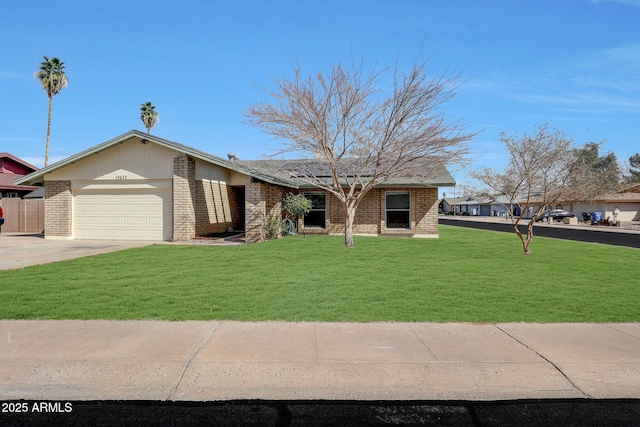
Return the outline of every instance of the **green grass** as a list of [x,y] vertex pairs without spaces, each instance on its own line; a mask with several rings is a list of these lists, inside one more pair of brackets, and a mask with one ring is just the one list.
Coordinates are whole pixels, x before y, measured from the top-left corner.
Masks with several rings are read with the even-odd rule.
[[440,240],[356,237],[356,248],[345,248],[340,236],[295,236],[260,244],[229,247],[158,245],[16,270],[0,271],[0,319],[113,319],[339,321],[524,322],[640,322],[640,251],[636,249],[535,237],[532,243],[533,256],[524,257],[518,238],[513,234],[440,226]]

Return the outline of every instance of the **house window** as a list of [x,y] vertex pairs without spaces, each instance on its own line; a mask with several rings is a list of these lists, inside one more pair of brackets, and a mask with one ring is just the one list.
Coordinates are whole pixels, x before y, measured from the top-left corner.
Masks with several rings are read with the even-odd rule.
[[312,207],[310,211],[303,217],[304,227],[318,227],[325,228],[326,222],[326,193],[305,193],[305,197],[312,201]]
[[410,196],[409,192],[386,192],[386,229],[410,229]]

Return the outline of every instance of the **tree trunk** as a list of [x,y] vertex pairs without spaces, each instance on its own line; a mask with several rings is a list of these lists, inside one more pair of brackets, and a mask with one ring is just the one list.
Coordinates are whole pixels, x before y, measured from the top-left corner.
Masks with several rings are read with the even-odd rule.
[[354,247],[353,236],[353,221],[355,214],[355,209],[349,207],[345,204],[343,208],[345,219],[345,246],[350,247]]
[[533,237],[533,218],[527,225],[527,232],[526,237],[521,233],[517,226],[518,222],[513,223],[513,229],[514,231],[520,239],[523,245],[524,255],[530,255],[531,253],[529,246],[531,241]]
[[52,101],[53,97],[49,97],[48,119],[47,131],[46,144],[45,157],[44,166],[46,167],[48,164],[49,153],[50,137],[51,124],[52,114]]

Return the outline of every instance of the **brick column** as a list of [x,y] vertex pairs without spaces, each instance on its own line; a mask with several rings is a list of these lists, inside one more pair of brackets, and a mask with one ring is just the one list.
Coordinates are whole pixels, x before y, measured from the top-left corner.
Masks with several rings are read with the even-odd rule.
[[185,155],[181,155],[174,158],[173,167],[173,241],[187,241],[195,237],[195,212],[194,208],[195,192],[195,159]]
[[266,193],[264,187],[261,183],[254,182],[245,185],[245,238],[247,243],[263,242],[266,238],[266,232],[265,228],[266,220]]
[[45,238],[52,239],[72,239],[73,235],[72,216],[73,216],[72,207],[72,202],[71,185],[70,181],[45,181]]
[[414,237],[429,237],[438,238],[438,188],[426,188],[424,189],[416,189],[415,205],[415,211],[416,225]]

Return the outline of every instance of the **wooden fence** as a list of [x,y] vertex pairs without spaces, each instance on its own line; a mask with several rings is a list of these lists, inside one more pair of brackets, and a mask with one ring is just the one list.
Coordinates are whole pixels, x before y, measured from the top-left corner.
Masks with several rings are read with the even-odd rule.
[[29,199],[5,198],[0,200],[0,205],[3,209],[5,222],[1,227],[1,232],[43,233],[44,229],[44,200],[40,199]]

